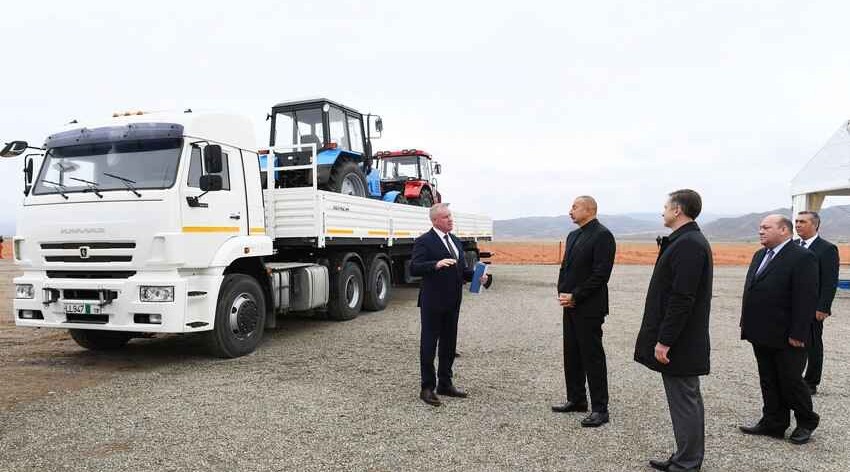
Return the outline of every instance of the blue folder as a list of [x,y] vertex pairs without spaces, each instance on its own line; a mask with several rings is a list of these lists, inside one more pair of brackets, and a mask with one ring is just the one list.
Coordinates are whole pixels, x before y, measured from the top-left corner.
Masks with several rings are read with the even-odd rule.
[[475,267],[474,272],[470,286],[469,291],[473,293],[479,293],[481,288],[481,284],[480,280],[481,276],[485,273],[486,267],[486,263],[478,262]]

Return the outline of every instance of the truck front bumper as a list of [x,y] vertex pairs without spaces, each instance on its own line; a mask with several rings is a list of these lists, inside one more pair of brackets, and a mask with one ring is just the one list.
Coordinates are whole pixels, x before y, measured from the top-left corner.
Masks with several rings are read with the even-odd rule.
[[[13,299],[13,314],[17,326],[28,327],[104,330],[129,332],[178,333],[202,331],[212,329],[220,277],[210,276],[192,276],[186,277],[174,272],[138,274],[127,279],[96,279],[48,278],[41,272],[26,273],[14,280],[14,284],[32,284],[35,298],[29,299]],[[174,288],[173,301],[161,302],[140,301],[141,286],[162,286]]]

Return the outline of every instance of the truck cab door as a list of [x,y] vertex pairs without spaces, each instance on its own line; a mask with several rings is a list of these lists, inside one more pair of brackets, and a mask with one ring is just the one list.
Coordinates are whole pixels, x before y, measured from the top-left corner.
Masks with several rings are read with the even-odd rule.
[[[238,149],[222,145],[222,171],[216,174],[222,176],[222,189],[205,193],[200,190],[200,178],[204,173],[202,154],[202,147],[191,145],[181,181],[182,230],[186,244],[185,259],[194,266],[205,266],[224,242],[233,237],[248,234],[247,220],[248,216],[241,155]],[[191,197],[197,197],[197,204],[190,203]]]

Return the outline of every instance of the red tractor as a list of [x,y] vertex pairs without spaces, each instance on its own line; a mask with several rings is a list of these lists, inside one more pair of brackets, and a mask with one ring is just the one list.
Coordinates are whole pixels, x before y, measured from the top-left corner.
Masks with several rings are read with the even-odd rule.
[[375,154],[376,168],[379,174],[382,199],[386,201],[429,207],[436,203],[441,203],[441,196],[437,189],[437,182],[434,176],[442,173],[440,164],[432,160],[431,155],[424,151],[413,149],[405,149],[400,151],[383,151]]

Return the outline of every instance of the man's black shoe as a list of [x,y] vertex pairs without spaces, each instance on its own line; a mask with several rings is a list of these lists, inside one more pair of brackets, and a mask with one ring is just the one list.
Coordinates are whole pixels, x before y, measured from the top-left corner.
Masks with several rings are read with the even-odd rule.
[[441,395],[452,397],[465,398],[469,395],[465,391],[452,385],[446,387],[438,386],[437,393]]
[[670,459],[668,459],[663,461],[659,460],[650,460],[649,465],[654,469],[662,471],[666,471],[670,468],[671,463]]
[[789,438],[790,442],[799,445],[807,443],[811,438],[813,431],[809,429],[803,428],[798,426],[794,429]]
[[776,429],[769,428],[763,425],[764,424],[760,422],[755,425],[751,426],[739,426],[739,429],[746,434],[752,435],[756,435],[767,436],[779,439],[784,439],[784,430]]
[[565,413],[566,412],[588,412],[588,404],[585,402],[577,402],[569,401],[563,404],[553,405],[551,408],[553,412]]
[[609,416],[608,412],[592,412],[581,421],[581,427],[598,427],[604,424],[609,422]]
[[440,406],[441,404],[439,397],[435,394],[433,390],[429,389],[422,389],[420,393],[420,399],[426,403],[433,406]]

